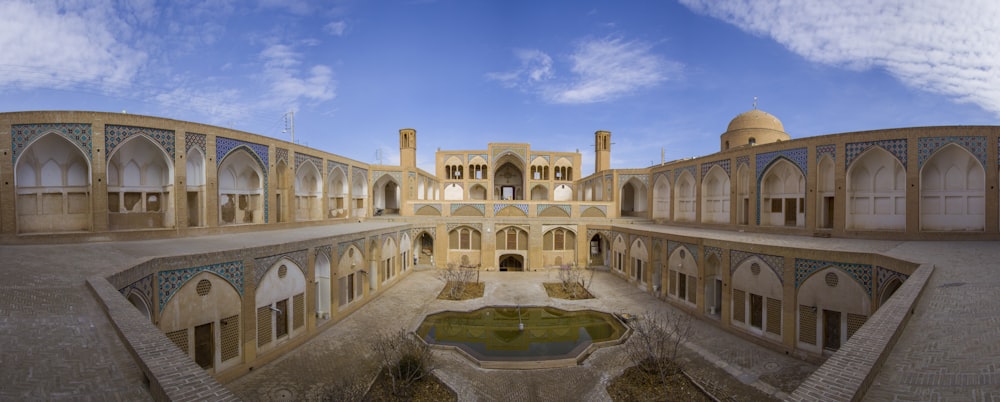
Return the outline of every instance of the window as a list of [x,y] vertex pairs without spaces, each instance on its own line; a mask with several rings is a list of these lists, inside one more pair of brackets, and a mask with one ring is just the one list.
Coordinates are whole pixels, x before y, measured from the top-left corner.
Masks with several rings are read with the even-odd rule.
[[449,249],[468,250],[478,250],[480,246],[480,238],[478,232],[468,227],[460,227],[462,228],[457,228],[451,231],[449,235]]
[[763,297],[760,295],[750,293],[750,325],[759,329],[763,327]]
[[510,229],[506,231],[506,248],[512,250],[517,248],[517,234],[516,230]]
[[564,250],[565,244],[565,233],[562,229],[554,231],[554,240],[553,249],[558,250]]
[[459,249],[471,249],[471,232],[467,229],[462,229],[459,234]]
[[782,212],[782,203],[781,199],[775,198],[776,199],[771,199],[771,212],[774,213],[778,213]]
[[682,273],[678,273],[678,298],[686,300],[687,298],[687,292],[686,294],[687,286],[687,275]]

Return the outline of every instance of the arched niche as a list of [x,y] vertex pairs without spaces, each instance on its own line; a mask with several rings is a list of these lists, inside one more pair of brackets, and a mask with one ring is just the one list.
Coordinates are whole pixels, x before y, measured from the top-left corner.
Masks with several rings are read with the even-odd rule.
[[226,225],[260,223],[264,223],[263,201],[264,195],[264,175],[257,158],[247,149],[242,147],[234,150],[227,155],[220,165],[218,171],[219,193],[219,225]]
[[18,155],[14,169],[16,199],[15,204],[18,233],[31,233],[85,231],[91,229],[91,170],[90,161],[78,147],[59,134],[49,133],[41,136],[31,143]]
[[846,223],[847,229],[860,230],[904,230],[906,222],[906,177],[905,168],[892,154],[880,147],[874,146],[855,159],[847,171],[847,202]]
[[966,149],[952,142],[937,150],[922,166],[920,176],[920,229],[926,231],[985,231],[986,192],[985,187],[985,169],[977,158]]
[[765,226],[786,226],[801,227],[805,225],[805,178],[801,170],[795,165],[785,158],[778,158],[766,169],[760,180],[760,225]]
[[730,181],[728,175],[721,166],[717,165],[711,167],[706,175],[702,179],[702,214],[701,219],[703,223],[708,223],[727,224],[730,220]]

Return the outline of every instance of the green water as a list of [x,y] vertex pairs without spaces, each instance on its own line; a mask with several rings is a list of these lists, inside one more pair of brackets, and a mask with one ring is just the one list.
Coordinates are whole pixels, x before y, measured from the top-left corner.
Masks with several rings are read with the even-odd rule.
[[[469,312],[445,312],[433,314],[426,317],[416,332],[429,343],[458,346],[479,360],[536,360],[559,359],[574,357],[592,343],[616,340],[626,332],[624,326],[610,314],[588,310],[571,312],[549,307],[488,307]],[[518,327],[523,323],[523,331]]]

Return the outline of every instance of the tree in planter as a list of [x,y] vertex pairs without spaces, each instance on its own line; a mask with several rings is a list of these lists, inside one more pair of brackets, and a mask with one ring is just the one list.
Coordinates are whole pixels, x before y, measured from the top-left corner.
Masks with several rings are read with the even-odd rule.
[[372,349],[379,365],[390,380],[393,395],[405,398],[412,394],[414,384],[420,381],[433,371],[433,361],[429,345],[402,328],[397,331],[391,332],[384,332],[378,335],[372,345]]
[[629,340],[625,344],[625,351],[632,363],[647,373],[656,375],[659,379],[661,384],[666,388],[668,383],[668,378],[680,372],[683,367],[681,363],[676,360],[681,344],[694,335],[692,317],[686,313],[670,310],[659,313],[648,312],[630,322],[632,333]]
[[478,282],[478,269],[456,267],[454,263],[449,263],[446,269],[436,271],[436,274],[439,279],[445,282],[445,286],[450,286],[448,294],[449,299],[454,300],[458,300],[465,291],[466,287],[475,280]]
[[568,265],[564,265],[560,267],[558,272],[560,283],[564,291],[574,299],[581,297],[583,291],[589,292],[589,286],[592,282],[594,274],[594,270],[590,270],[589,278],[586,274],[587,269],[579,267],[574,264]]

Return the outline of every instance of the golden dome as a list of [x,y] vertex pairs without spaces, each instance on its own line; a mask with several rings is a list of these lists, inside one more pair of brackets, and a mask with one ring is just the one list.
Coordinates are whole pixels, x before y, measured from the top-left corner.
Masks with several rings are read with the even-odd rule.
[[783,125],[779,119],[772,115],[763,111],[757,109],[753,109],[737,116],[730,122],[727,131],[728,132],[745,129],[766,129],[784,132]]

